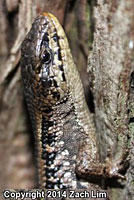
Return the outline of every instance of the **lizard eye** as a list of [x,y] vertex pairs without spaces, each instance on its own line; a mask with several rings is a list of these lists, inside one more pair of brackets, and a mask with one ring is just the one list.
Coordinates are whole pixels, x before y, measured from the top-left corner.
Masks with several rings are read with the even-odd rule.
[[43,53],[42,58],[42,62],[46,64],[49,64],[51,62],[51,58],[50,51],[49,53],[46,49]]

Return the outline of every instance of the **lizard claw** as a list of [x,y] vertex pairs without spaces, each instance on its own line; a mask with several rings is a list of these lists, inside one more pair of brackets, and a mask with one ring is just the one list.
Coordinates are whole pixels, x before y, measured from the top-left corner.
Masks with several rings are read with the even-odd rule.
[[125,167],[122,167],[121,163],[119,162],[115,162],[115,164],[110,162],[109,162],[107,159],[106,164],[104,168],[104,175],[109,178],[119,178],[125,180],[126,180],[126,177],[119,172]]

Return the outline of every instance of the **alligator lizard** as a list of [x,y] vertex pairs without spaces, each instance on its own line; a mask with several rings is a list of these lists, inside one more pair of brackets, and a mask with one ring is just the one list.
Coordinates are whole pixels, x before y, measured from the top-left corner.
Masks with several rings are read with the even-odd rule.
[[76,67],[73,61],[67,39],[63,30],[57,19],[51,13],[43,13],[36,18],[29,33],[26,37],[22,45],[21,67],[25,93],[27,103],[31,118],[37,149],[37,155],[39,187],[42,188],[52,189],[81,188],[88,188],[88,182],[84,182],[76,176],[76,172],[80,176],[84,177],[84,173],[88,176],[94,176],[115,177],[124,178],[119,172],[122,168],[122,160],[118,159],[116,164],[111,158],[107,159],[107,162],[103,164],[100,163],[96,137],[95,132],[95,128],[93,124],[91,115],[86,105],[82,84]]

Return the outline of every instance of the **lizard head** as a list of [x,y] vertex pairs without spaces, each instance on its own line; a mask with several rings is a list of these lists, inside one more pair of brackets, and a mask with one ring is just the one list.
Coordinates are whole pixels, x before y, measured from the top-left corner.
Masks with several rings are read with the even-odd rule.
[[32,25],[32,27],[22,44],[21,52],[22,52],[21,64],[22,74],[24,85],[27,90],[34,91],[35,97],[36,95],[39,97],[44,98],[44,103],[49,103],[54,104],[59,101],[65,97],[68,91],[67,83],[65,73],[65,69],[68,64],[68,52],[70,53],[68,42],[65,35],[64,31],[57,19],[53,15],[49,13],[43,13],[37,17]]

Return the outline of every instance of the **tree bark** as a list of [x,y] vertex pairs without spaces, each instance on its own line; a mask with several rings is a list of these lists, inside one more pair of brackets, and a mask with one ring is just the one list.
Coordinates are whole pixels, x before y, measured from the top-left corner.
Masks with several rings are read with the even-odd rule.
[[[134,178],[134,144],[133,146],[134,136],[134,80],[134,0],[114,0],[110,1],[104,0],[93,1],[85,0],[43,0],[24,0],[20,1],[16,0],[1,0],[0,3],[1,16],[0,21],[0,79],[0,156],[1,160],[0,169],[0,192],[6,188],[16,188],[20,189],[24,188],[31,189],[37,187],[37,182],[34,158],[34,145],[31,127],[23,95],[23,89],[21,81],[19,64],[20,60],[20,47],[23,40],[29,30],[34,19],[41,11],[50,12],[55,15],[63,26],[67,34],[75,61],[81,74],[90,111],[94,114],[97,136],[100,143],[100,152],[103,162],[110,150],[114,155],[114,150],[118,149],[119,138],[122,138],[122,135],[127,135],[127,140],[126,142],[129,147],[129,154],[128,158],[129,165],[123,170],[126,177],[126,181],[114,180],[101,180],[101,187],[108,190],[110,200],[123,199],[130,200],[134,198],[134,188],[133,184]],[[88,59],[88,74],[86,70],[87,57]]]
[[133,47],[134,37],[134,5],[133,1],[112,1],[110,2],[99,0],[94,8],[93,19],[94,17],[94,35],[92,47],[93,47],[88,60],[88,67],[89,79],[94,99],[95,115],[96,129],[100,144],[100,148],[102,160],[103,162],[109,152],[115,155],[122,153],[120,152],[124,150],[124,144],[130,149],[129,154],[129,167],[125,169],[126,181],[116,180],[110,180],[105,182],[105,183],[110,195],[110,199],[134,199],[133,172],[133,162],[134,158],[133,151],[133,134],[134,136],[133,127],[134,129],[133,120],[133,98],[134,100],[133,91],[133,73],[134,69],[133,56],[134,51]]

